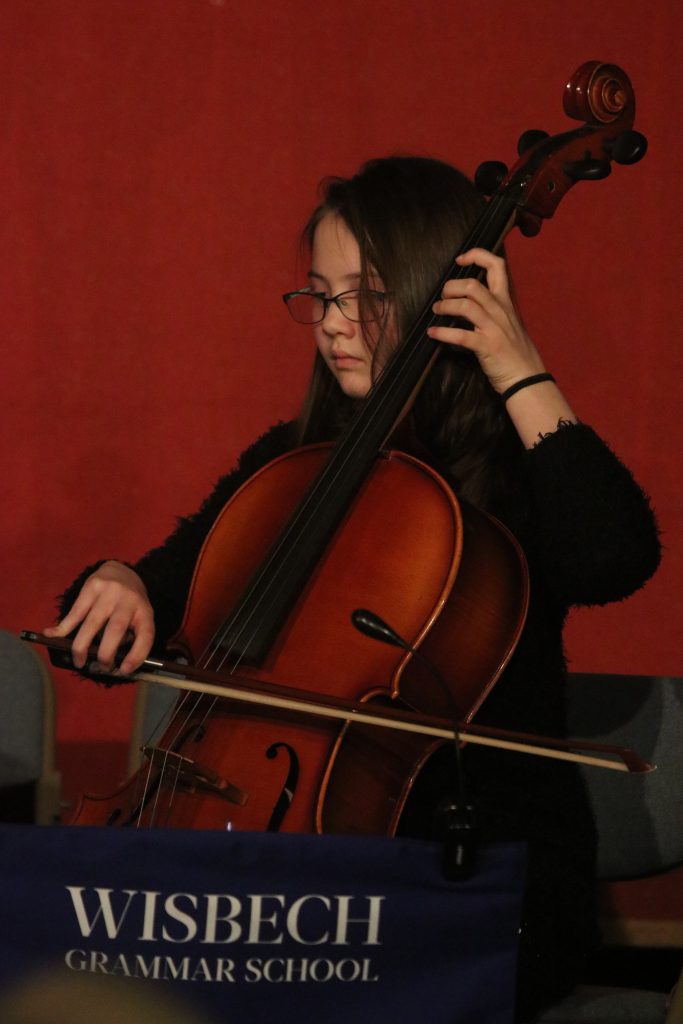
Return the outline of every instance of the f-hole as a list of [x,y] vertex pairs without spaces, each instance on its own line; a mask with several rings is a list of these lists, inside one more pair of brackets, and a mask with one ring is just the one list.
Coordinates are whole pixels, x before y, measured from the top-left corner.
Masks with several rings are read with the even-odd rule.
[[282,790],[275,804],[266,831],[271,832],[279,831],[284,818],[294,798],[299,778],[299,760],[294,748],[285,742],[278,742],[271,745],[266,752],[266,758],[273,760],[277,757],[281,750],[286,752],[289,758],[289,770]]

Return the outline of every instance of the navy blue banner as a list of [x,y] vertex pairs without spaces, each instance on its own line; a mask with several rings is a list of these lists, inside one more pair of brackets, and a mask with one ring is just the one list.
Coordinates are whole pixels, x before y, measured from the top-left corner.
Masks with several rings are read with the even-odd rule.
[[524,848],[514,845],[482,847],[474,876],[457,884],[443,879],[440,846],[425,842],[371,838],[186,831],[18,826],[0,826],[1,923],[0,934],[0,987],[32,969],[51,964],[57,971],[133,977],[177,991],[224,1020],[267,1020],[277,1011],[278,1024],[301,1024],[301,1020],[323,1020],[330,1024],[354,1022],[505,1024],[511,1024],[524,860]]

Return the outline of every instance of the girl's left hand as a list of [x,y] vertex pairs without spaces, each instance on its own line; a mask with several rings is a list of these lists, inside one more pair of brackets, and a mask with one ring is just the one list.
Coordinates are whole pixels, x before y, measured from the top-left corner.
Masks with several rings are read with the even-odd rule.
[[437,341],[460,346],[473,352],[495,391],[501,393],[517,381],[545,371],[541,357],[522,325],[514,307],[510,294],[505,260],[484,249],[474,248],[459,256],[456,261],[461,266],[476,265],[486,270],[488,287],[473,278],[454,279],[447,282],[443,290],[442,299],[434,304],[433,311],[439,315],[464,317],[472,323],[474,330],[470,331],[459,328],[433,327],[428,329],[428,334]]

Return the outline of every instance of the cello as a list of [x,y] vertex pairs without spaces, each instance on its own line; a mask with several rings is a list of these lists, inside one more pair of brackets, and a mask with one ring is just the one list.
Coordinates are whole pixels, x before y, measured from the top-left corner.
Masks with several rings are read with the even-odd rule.
[[[386,367],[348,431],[333,449],[317,445],[283,456],[248,480],[219,516],[197,562],[183,623],[170,648],[186,667],[144,665],[202,694],[195,702],[184,701],[168,734],[150,754],[146,788],[106,808],[106,821],[168,824],[183,827],[394,833],[415,779],[457,717],[472,743],[478,733],[471,720],[510,659],[524,624],[529,586],[522,552],[507,530],[479,510],[458,501],[446,481],[421,460],[384,448],[416,389],[438,357],[440,347],[425,331],[437,321],[431,305],[451,276],[481,276],[479,268],[457,268],[449,261],[429,303]],[[513,226],[532,236],[575,182],[607,176],[611,162],[632,163],[643,155],[646,143],[632,128],[635,104],[629,80],[614,66],[590,62],[573,75],[564,100],[567,114],[587,121],[581,128],[552,138],[525,132],[520,159],[510,173],[499,164],[482,165],[475,180],[493,198],[461,249],[482,247],[496,252]],[[402,649],[369,643],[349,625],[349,613],[356,607],[379,608],[406,642]],[[427,717],[407,738],[391,720]],[[340,712],[342,730],[322,708]],[[301,705],[317,702],[317,710],[304,712]],[[387,544],[385,522],[395,527]],[[264,695],[257,706],[247,694]],[[391,514],[400,505],[400,522]]]

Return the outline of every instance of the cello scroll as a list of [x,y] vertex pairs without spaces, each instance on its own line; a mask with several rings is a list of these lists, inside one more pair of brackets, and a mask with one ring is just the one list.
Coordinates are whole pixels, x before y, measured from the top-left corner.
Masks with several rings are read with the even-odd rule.
[[611,174],[611,162],[630,164],[638,162],[647,152],[647,139],[633,128],[636,104],[632,85],[624,71],[615,65],[590,60],[580,66],[565,85],[563,110],[570,118],[584,122],[581,127],[552,136],[537,130],[524,131],[519,141],[520,159],[509,172],[504,164],[492,160],[479,166],[474,180],[481,192],[511,202],[516,209],[513,221],[527,237],[540,232],[542,220],[552,217],[561,200],[578,180],[600,180]]

